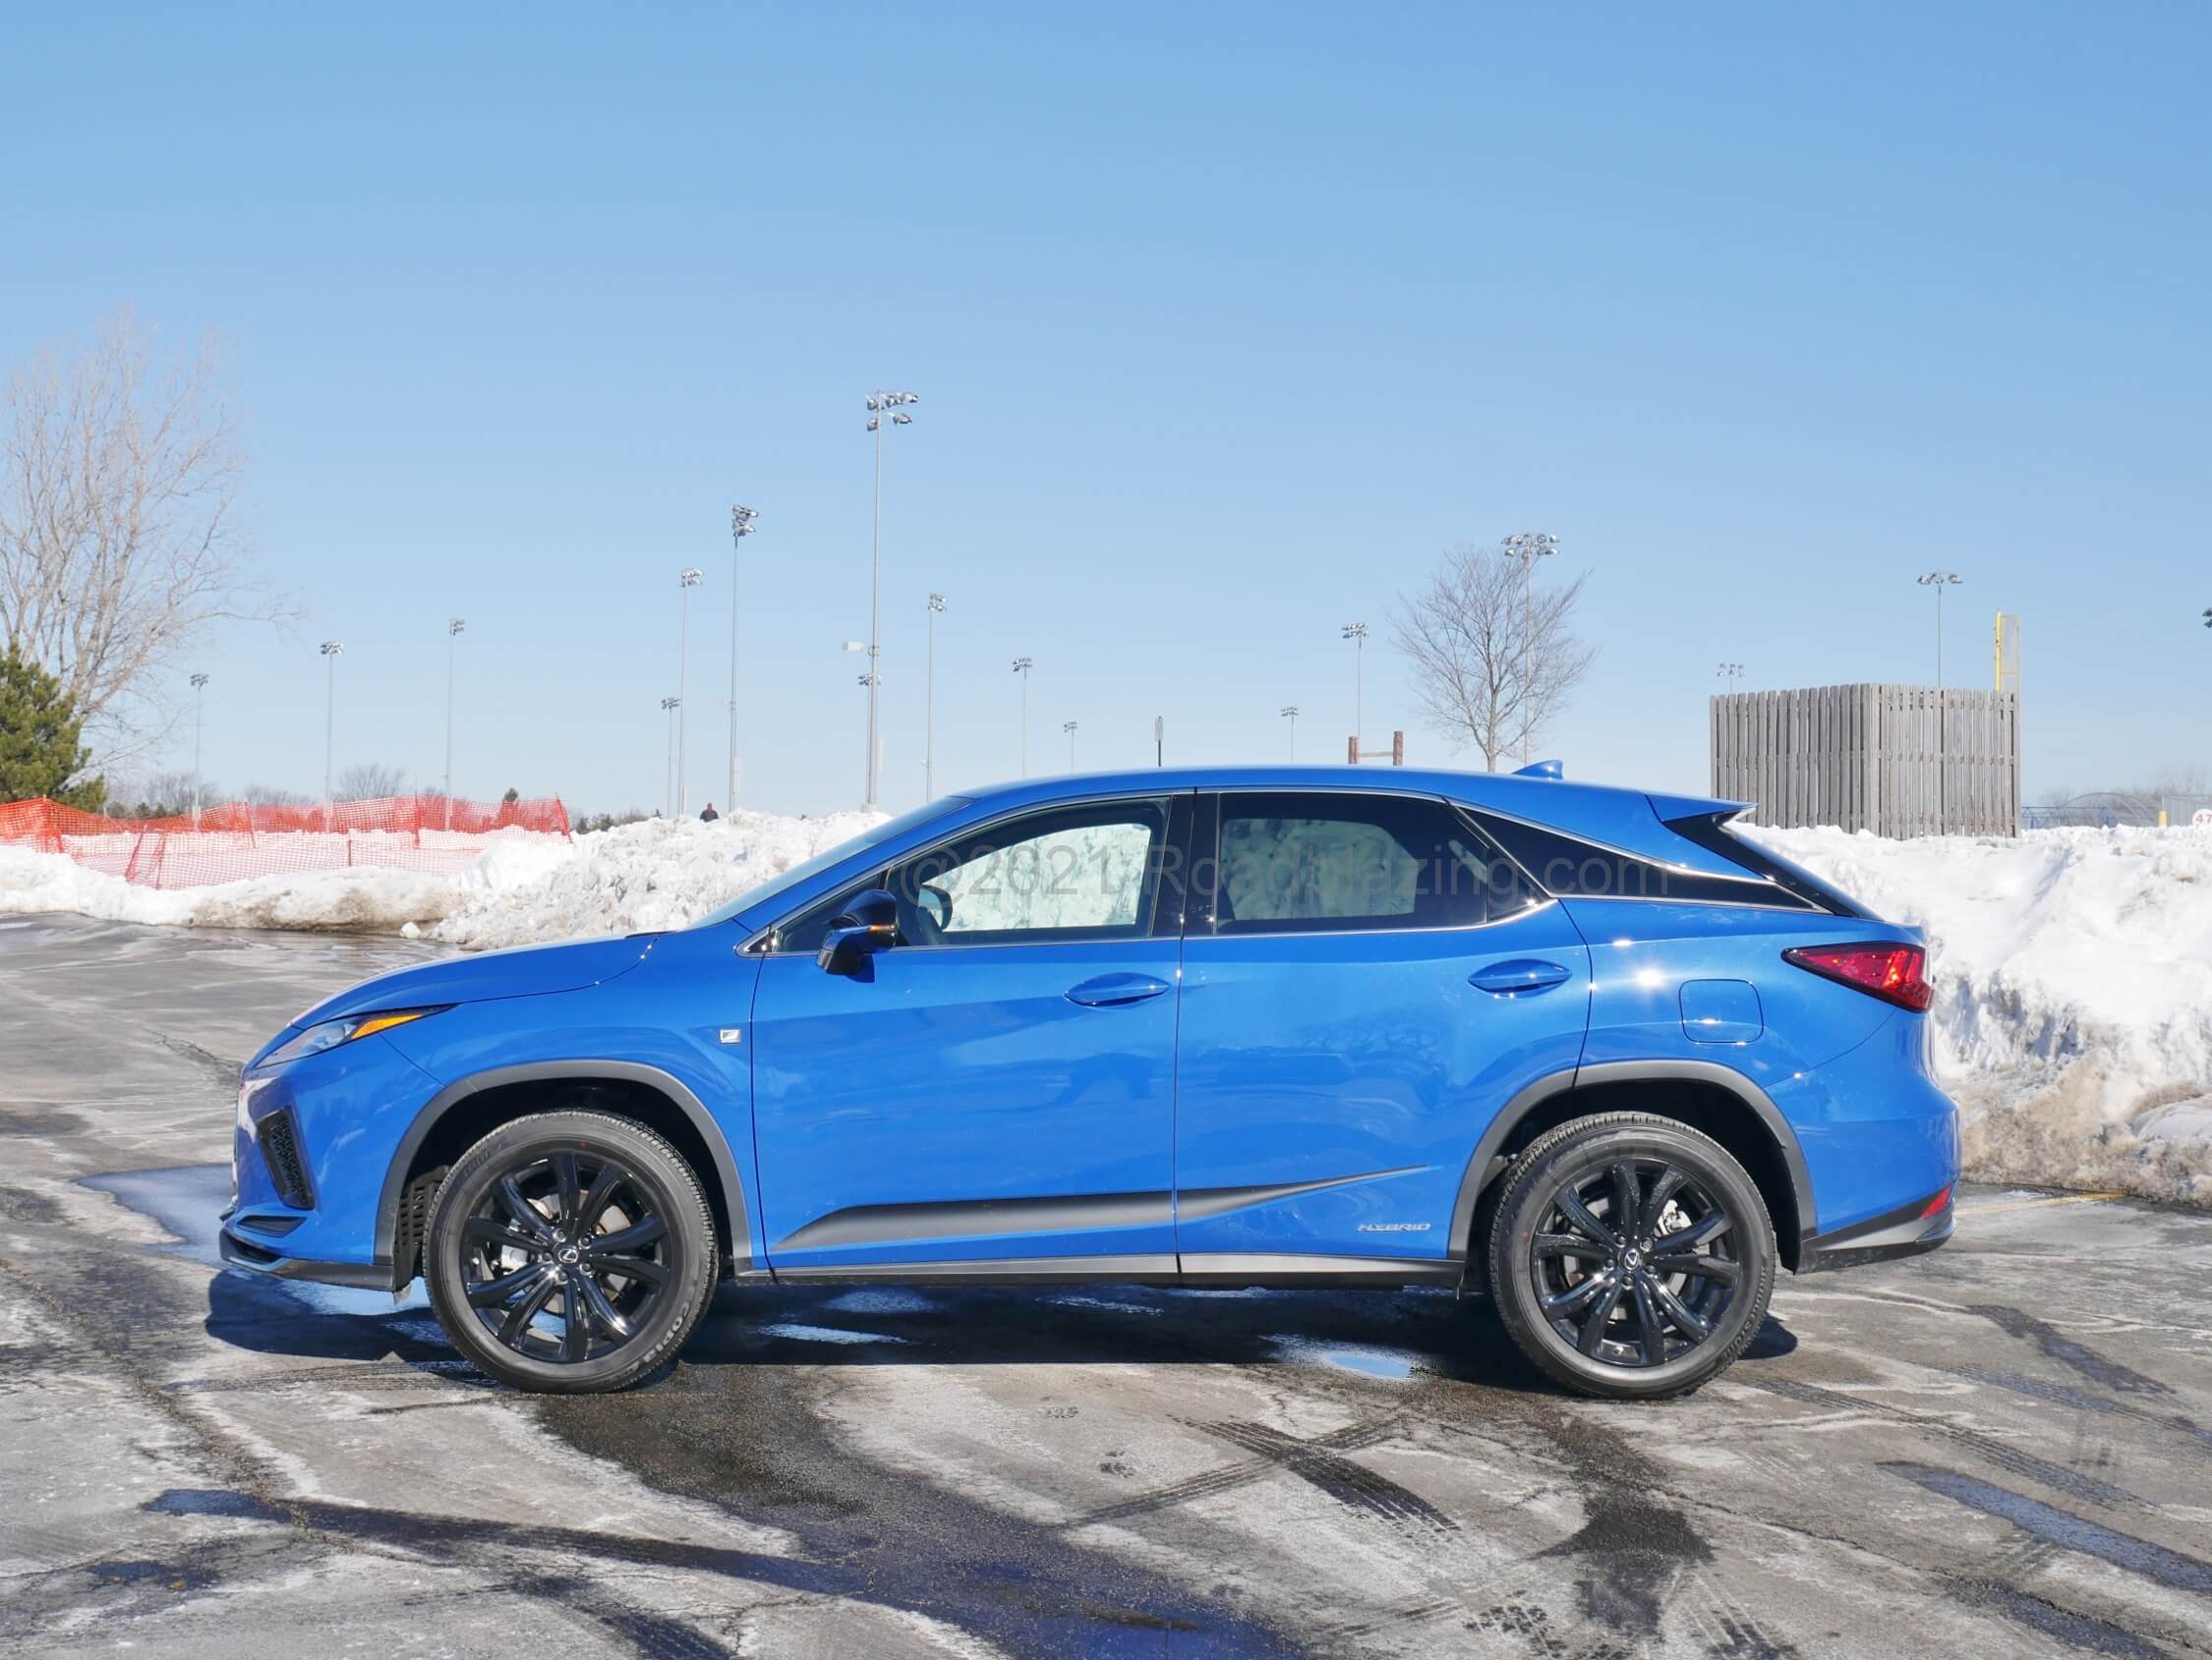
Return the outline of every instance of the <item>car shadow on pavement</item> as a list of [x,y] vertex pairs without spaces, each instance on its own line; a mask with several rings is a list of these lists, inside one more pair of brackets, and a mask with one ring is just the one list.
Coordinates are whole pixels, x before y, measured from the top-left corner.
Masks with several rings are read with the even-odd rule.
[[[702,1366],[1307,1365],[1383,1381],[1440,1379],[1524,1394],[1561,1393],[1515,1350],[1485,1300],[1439,1291],[1204,1290],[1103,1284],[1052,1288],[724,1286],[682,1354],[683,1363]],[[398,1307],[378,1294],[303,1287],[228,1270],[209,1281],[206,1333],[228,1346],[306,1359],[395,1362],[459,1381],[478,1377],[446,1340],[418,1292]],[[1796,1339],[1771,1316],[1742,1358],[1753,1363],[1790,1353]]]

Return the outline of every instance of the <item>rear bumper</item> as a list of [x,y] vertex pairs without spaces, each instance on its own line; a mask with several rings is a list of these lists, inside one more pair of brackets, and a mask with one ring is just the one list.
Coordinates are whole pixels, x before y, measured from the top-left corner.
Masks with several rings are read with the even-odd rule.
[[1921,1200],[1852,1226],[1826,1233],[1807,1236],[1800,1244],[1798,1274],[1831,1271],[1923,1254],[1941,1247],[1952,1236],[1955,1211],[1955,1185],[1943,1191],[1940,1204],[1931,1210],[1929,1200]]
[[394,1271],[390,1265],[332,1262],[284,1256],[236,1235],[226,1227],[219,1232],[219,1252],[224,1265],[284,1279],[320,1283],[364,1289],[394,1291]]

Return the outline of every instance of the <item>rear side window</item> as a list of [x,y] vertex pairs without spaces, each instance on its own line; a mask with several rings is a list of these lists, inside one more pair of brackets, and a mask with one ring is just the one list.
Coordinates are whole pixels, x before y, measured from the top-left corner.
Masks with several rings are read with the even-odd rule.
[[1748,905],[1803,910],[1821,908],[1803,894],[1749,873],[1739,879],[1689,872],[1565,835],[1528,823],[1471,809],[1471,816],[1551,895],[1562,898],[1610,898]]
[[1518,913],[1539,901],[1510,861],[1443,802],[1396,795],[1287,793],[1227,793],[1220,797],[1214,908],[1216,933],[1233,934],[1453,928],[1471,926]]

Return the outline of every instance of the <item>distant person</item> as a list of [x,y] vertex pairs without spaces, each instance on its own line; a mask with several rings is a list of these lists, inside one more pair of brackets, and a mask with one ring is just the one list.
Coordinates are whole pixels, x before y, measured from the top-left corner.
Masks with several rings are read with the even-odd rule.
[[704,808],[699,816],[701,821],[709,823],[718,821],[721,816],[711,801]]

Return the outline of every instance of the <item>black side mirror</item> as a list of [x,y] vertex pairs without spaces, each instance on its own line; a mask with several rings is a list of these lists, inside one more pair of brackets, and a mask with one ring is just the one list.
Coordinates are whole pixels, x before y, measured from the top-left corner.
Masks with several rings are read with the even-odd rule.
[[818,965],[827,972],[845,974],[853,972],[862,957],[893,946],[898,940],[897,900],[891,892],[877,887],[857,893],[847,911],[833,920],[817,955]]

